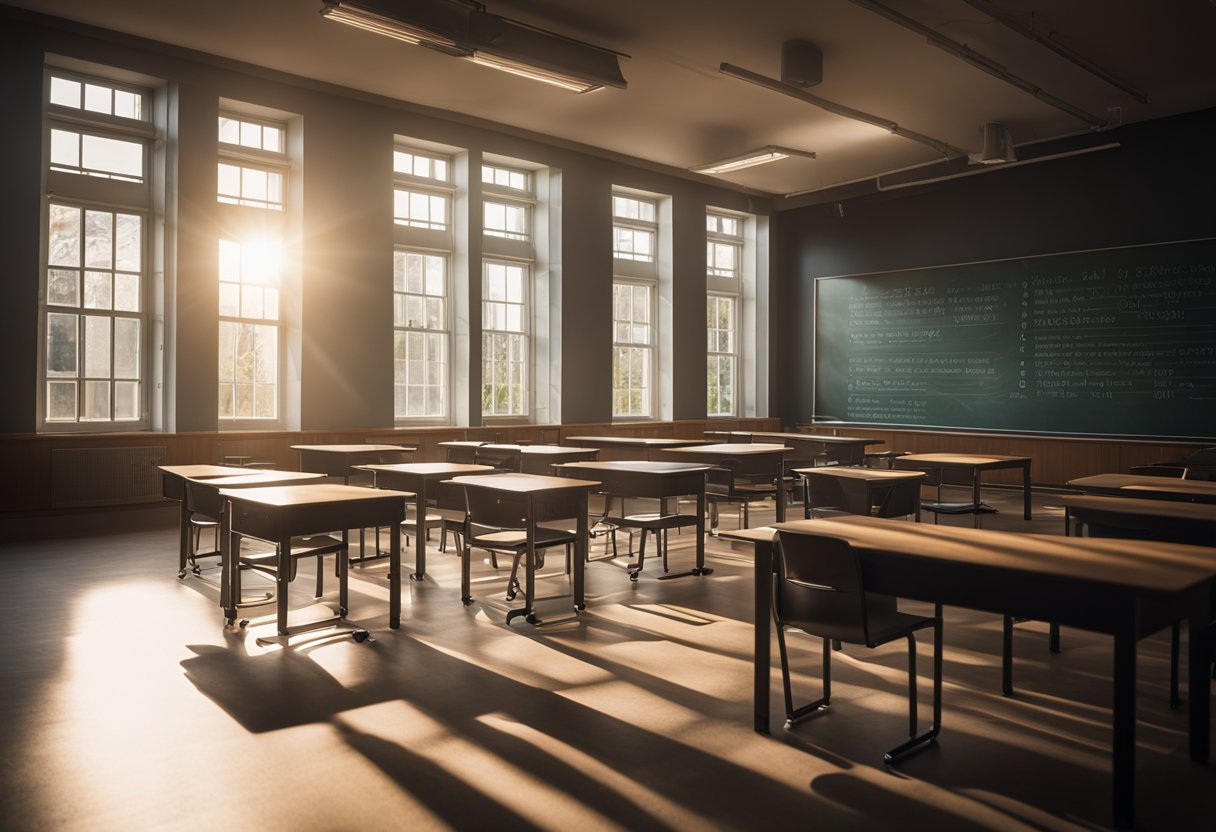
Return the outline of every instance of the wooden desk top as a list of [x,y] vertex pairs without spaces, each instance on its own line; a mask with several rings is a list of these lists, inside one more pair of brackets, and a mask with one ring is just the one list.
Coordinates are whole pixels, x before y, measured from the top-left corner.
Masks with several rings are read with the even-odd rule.
[[352,466],[360,470],[394,472],[424,476],[445,476],[467,474],[473,474],[495,470],[493,466],[474,464],[439,462],[421,462],[415,463],[369,464]]
[[859,444],[865,446],[885,444],[882,439],[800,433],[778,432],[750,432],[751,436],[772,439],[785,443],[812,442],[827,444],[855,445]]
[[985,455],[960,454],[956,453],[928,453],[926,454],[909,454],[898,457],[894,460],[897,465],[911,462],[944,465],[972,467],[995,467],[1025,464],[1029,464],[1031,458],[1026,456]]
[[[1066,495],[1061,498],[1064,505],[1073,510],[1085,510],[1102,511],[1130,515],[1189,520],[1216,524],[1216,504],[1188,502],[1169,500],[1146,500],[1141,498],[1088,495]],[[1216,538],[1212,542],[1216,544]]]
[[245,489],[222,489],[221,494],[235,501],[253,503],[271,508],[299,507],[318,504],[355,503],[363,501],[388,500],[399,498],[412,500],[417,496],[412,493],[327,483],[302,485],[273,486]]
[[197,479],[251,475],[264,471],[266,469],[243,468],[245,467],[203,464],[194,464],[192,465],[174,465],[158,466],[163,473],[173,476],[189,479]]
[[648,474],[659,476],[666,474],[684,474],[692,472],[711,470],[713,466],[699,463],[690,463],[659,461],[639,461],[587,461],[560,463],[555,467],[593,471],[620,472]]
[[708,444],[702,439],[688,439],[645,437],[603,436],[568,436],[565,441],[614,446],[652,448],[672,448]]
[[1216,500],[1216,482],[1199,480],[1185,480],[1177,478],[1108,473],[1089,476],[1067,481],[1068,486],[1086,491],[1112,492],[1119,491],[1179,495],[1179,499],[1190,497],[1204,497]]
[[600,485],[600,482],[566,477],[558,477],[518,473],[503,473],[477,476],[460,476],[454,477],[448,481],[460,485],[505,491],[520,494],[531,494],[563,490],[588,489]]
[[819,475],[837,478],[867,481],[878,481],[887,480],[902,481],[923,479],[927,476],[925,471],[858,468],[838,466],[814,467],[792,469],[796,473],[807,475]]
[[835,538],[848,542],[851,547],[929,561],[949,562],[961,568],[994,573],[1005,572],[1081,581],[1092,584],[1168,593],[1182,592],[1216,575],[1216,564],[1209,548],[1153,541],[1035,535],[961,527],[900,523],[884,519],[850,516],[837,518],[794,521],[775,525],[776,530]]
[[447,447],[477,447],[491,443],[487,440],[447,440],[436,443],[438,446]]
[[217,489],[242,489],[264,487],[272,485],[299,485],[326,479],[326,475],[318,473],[270,470],[266,469],[250,469],[253,473],[246,475],[220,477],[186,478],[191,484],[205,486]]
[[400,451],[407,452],[417,450],[414,446],[387,445],[377,444],[354,444],[348,445],[334,444],[332,445],[295,445],[291,446],[293,450],[338,454],[350,454],[380,452]]
[[596,449],[592,448],[551,445],[525,445],[494,443],[488,443],[480,447],[487,450],[498,449],[518,451],[522,454],[532,455],[592,454]]
[[715,456],[735,456],[769,454],[778,453],[782,454],[794,450],[781,444],[757,443],[716,443],[712,444],[669,449],[671,453],[688,454],[699,454]]

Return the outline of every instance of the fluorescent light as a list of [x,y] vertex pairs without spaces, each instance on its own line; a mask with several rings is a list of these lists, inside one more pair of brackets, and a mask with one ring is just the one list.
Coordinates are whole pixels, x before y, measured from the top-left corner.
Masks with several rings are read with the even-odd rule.
[[574,77],[529,65],[515,60],[490,54],[482,51],[476,51],[468,58],[475,63],[579,93],[588,92],[603,88],[603,84]]
[[816,153],[774,146],[767,146],[763,148],[706,165],[689,169],[694,172],[712,175],[732,172],[776,161],[794,156],[809,158],[816,158]]
[[452,48],[456,47],[455,41],[451,38],[419,26],[341,0],[333,5],[327,3],[320,13],[323,17],[415,45],[437,45]]

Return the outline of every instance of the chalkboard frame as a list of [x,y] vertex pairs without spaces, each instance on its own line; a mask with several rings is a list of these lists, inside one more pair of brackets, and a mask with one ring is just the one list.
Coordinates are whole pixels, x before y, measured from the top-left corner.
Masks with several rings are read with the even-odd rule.
[[[849,427],[862,428],[1020,437],[1042,437],[1112,440],[1191,442],[1216,442],[1216,433],[1185,435],[1146,432],[1118,433],[1071,430],[1032,430],[978,425],[966,427],[909,422],[857,420],[820,414],[820,351],[822,303],[821,288],[825,281],[887,279],[906,277],[920,273],[933,274],[970,266],[990,267],[996,264],[1016,264],[1020,267],[1040,260],[1077,255],[1100,254],[1154,248],[1164,249],[1191,244],[1216,243],[1216,236],[1052,252],[1012,257],[938,264],[907,268],[821,276],[814,278],[814,330],[812,340],[812,423],[817,426]],[[1211,422],[1216,429],[1216,419]]]

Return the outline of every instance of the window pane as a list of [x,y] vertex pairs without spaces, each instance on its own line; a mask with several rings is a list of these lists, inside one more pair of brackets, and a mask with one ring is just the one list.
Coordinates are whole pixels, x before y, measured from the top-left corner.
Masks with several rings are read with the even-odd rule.
[[[93,316],[86,316],[84,320],[85,325],[84,376],[91,378],[108,378],[111,374],[111,319],[107,317]],[[87,387],[86,389],[86,410],[87,408]]]
[[51,78],[50,103],[79,109],[81,102],[81,83],[73,80],[56,77]]
[[73,314],[49,313],[47,317],[47,375],[76,375],[78,370],[78,316]]
[[265,201],[268,193],[267,180],[267,171],[250,168],[242,168],[242,185],[241,196],[250,199]]
[[263,126],[262,134],[263,144],[263,149],[267,151],[279,153],[284,152],[283,131],[280,127]]
[[219,289],[219,315],[229,317],[239,317],[240,312],[239,305],[239,295],[240,289],[239,285],[231,283],[221,283]]
[[84,109],[89,111],[109,114],[112,112],[111,89],[106,87],[86,83],[84,87]]
[[52,129],[51,136],[50,156],[52,165],[73,168],[79,168],[80,162],[80,138],[79,134],[62,130]]
[[132,178],[141,179],[143,175],[143,147],[141,143],[88,135],[82,135],[82,168],[89,170],[106,172]]
[[49,208],[49,238],[48,257],[49,265],[80,267],[80,210],[75,207],[51,204]]
[[47,412],[46,417],[48,421],[75,421],[77,414],[77,406],[76,402],[77,386],[75,381],[47,381]]
[[124,90],[114,90],[114,115],[127,118],[142,119],[142,96]]
[[[234,361],[235,355],[237,330],[239,325],[231,322],[221,321],[219,325],[218,339],[219,347],[218,378],[220,382],[228,383],[235,380],[235,366]],[[225,409],[221,408],[220,413],[224,413]]]
[[140,384],[136,381],[115,381],[114,386],[114,404],[115,412],[113,417],[117,420],[135,420],[140,418]]
[[142,252],[141,247],[141,219],[138,215],[126,214],[117,214],[115,232],[115,268],[127,271],[139,271],[141,267]]
[[261,149],[262,145],[261,132],[261,127],[259,124],[247,122],[240,122],[240,145],[247,147]]
[[278,320],[279,316],[279,290],[272,287],[263,289],[263,318],[266,320]]
[[139,379],[141,375],[140,370],[140,323],[138,319],[119,317],[114,319],[114,363],[113,376],[118,379]]
[[51,304],[73,306],[79,306],[79,273],[73,270],[51,269],[48,272],[47,302]]
[[85,263],[86,267],[103,268],[111,268],[113,264],[113,215],[109,212],[85,210]]
[[81,415],[81,421],[109,420],[111,411],[110,406],[110,381],[84,381],[84,394],[83,411]]
[[119,311],[140,312],[139,283],[139,276],[128,274],[114,274],[114,308]]
[[246,284],[241,287],[241,317],[250,318],[262,318],[262,291],[260,286]]
[[240,169],[238,166],[222,163],[218,163],[218,191],[220,195],[240,196]]
[[99,309],[112,309],[112,278],[110,273],[106,272],[86,271],[84,285],[84,308]]

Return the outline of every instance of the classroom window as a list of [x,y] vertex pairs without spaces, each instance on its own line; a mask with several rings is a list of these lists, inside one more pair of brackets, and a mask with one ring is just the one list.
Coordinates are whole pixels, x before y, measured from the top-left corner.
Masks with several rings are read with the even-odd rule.
[[139,429],[148,422],[146,365],[148,349],[148,220],[151,201],[149,182],[149,146],[157,134],[147,117],[151,95],[147,90],[56,68],[46,69],[46,152],[47,190],[40,302],[39,389],[38,400],[41,427],[50,430]]
[[145,328],[143,304],[144,256],[144,218],[137,214],[56,203],[49,204],[45,318],[45,419],[48,423],[129,422],[142,419],[143,344]]
[[393,167],[395,174],[410,176],[446,184],[450,182],[450,162],[446,157],[425,153],[411,149],[399,149],[394,150]]
[[504,167],[489,165],[482,165],[482,184],[488,184],[517,191],[531,192],[531,177],[527,171]]
[[648,418],[653,416],[653,376],[655,335],[654,318],[655,285],[648,283],[617,281],[613,288],[613,416],[625,418]]
[[220,161],[218,165],[218,201],[225,204],[240,205],[273,210],[282,210],[284,202],[284,175],[281,171],[265,168]]
[[248,150],[264,151],[268,153],[280,154],[285,151],[285,128],[278,124],[256,121],[230,114],[221,113],[218,122],[218,138],[219,142]]
[[526,416],[529,411],[530,318],[531,314],[529,272],[528,264],[488,260],[483,263],[482,342],[482,413],[487,416]]
[[483,204],[484,218],[482,223],[485,235],[517,240],[527,240],[529,236],[529,206],[522,203],[490,200],[486,199]]
[[394,390],[395,414],[397,418],[444,418],[447,414],[449,328],[448,319],[448,255],[404,250],[396,250],[394,254]]
[[437,230],[446,230],[448,225],[448,212],[449,200],[446,195],[406,189],[394,189],[394,220],[397,224],[417,228]]
[[737,298],[729,295],[710,294],[707,299],[708,364],[707,369],[707,415],[712,416],[727,416],[736,415],[737,374]]
[[280,289],[283,267],[283,253],[280,244],[268,241],[240,241],[221,239],[218,245],[219,312],[218,387],[219,400],[218,414],[221,419],[276,420],[279,412],[279,345]]

